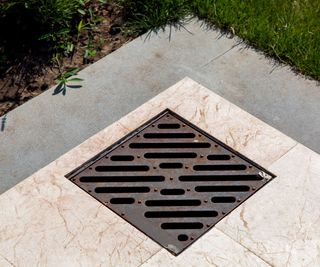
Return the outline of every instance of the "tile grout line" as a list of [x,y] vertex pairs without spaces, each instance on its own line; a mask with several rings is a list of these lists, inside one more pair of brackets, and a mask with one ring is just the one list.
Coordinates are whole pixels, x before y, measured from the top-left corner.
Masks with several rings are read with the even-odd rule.
[[226,236],[244,248],[248,251],[253,254],[258,258],[260,259],[268,265],[273,267],[275,265],[273,265],[263,258],[247,247],[232,237],[221,230],[219,228],[215,227],[215,229],[222,233],[222,234]]
[[[289,153],[296,147],[299,145],[303,145],[302,144],[298,142],[297,141],[295,145],[294,145],[285,152],[277,159],[273,161],[269,164],[268,169],[274,164],[285,156]],[[295,141],[297,140],[292,139]]]
[[148,261],[159,253],[165,249],[163,248],[160,247],[160,248],[157,252],[153,254],[140,264],[141,265],[135,266],[137,267],[141,267],[142,266]]

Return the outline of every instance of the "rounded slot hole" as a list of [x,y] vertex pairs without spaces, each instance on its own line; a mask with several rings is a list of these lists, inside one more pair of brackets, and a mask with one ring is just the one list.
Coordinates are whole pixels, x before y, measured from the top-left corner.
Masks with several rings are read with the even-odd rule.
[[162,229],[196,229],[201,229],[203,228],[203,224],[198,222],[175,222],[173,223],[162,223],[161,226]]
[[199,206],[201,205],[201,201],[197,199],[177,199],[173,200],[147,200],[146,202],[146,206]]
[[192,210],[186,211],[149,211],[144,214],[146,218],[182,218],[201,217],[215,217],[219,214],[214,210],[200,210],[196,211]]
[[95,187],[95,192],[98,193],[146,193],[150,192],[150,188],[148,187],[97,187],[96,189]]
[[163,195],[183,195],[185,192],[185,190],[183,189],[163,189],[159,192]]
[[224,171],[241,170],[246,170],[247,166],[242,164],[227,164],[225,165],[196,165],[192,168],[196,171]]
[[193,133],[146,133],[145,135],[144,133],[144,138],[149,139],[159,139],[164,138],[162,139],[179,138],[194,138],[195,136],[195,134]]
[[196,158],[198,154],[190,152],[181,153],[177,153],[173,152],[171,153],[147,153],[143,156],[146,158],[154,159],[163,158]]
[[220,197],[214,197],[211,199],[213,203],[232,203],[236,202],[236,198],[234,197],[226,196],[222,196]]
[[220,185],[222,186],[197,186],[195,187],[195,191],[200,192],[245,192],[250,190],[250,187],[248,186],[235,185],[231,186],[224,186]]
[[196,182],[215,181],[245,181],[258,180],[262,180],[262,177],[259,175],[192,175],[188,176],[180,176],[179,179],[180,181],[185,182]]
[[115,155],[110,157],[111,161],[132,161],[134,160],[134,156],[128,155]]
[[208,155],[207,158],[209,160],[214,160],[212,161],[218,160],[216,161],[223,160],[230,160],[231,158],[231,156],[229,155]]
[[120,165],[119,166],[113,165],[115,166],[98,166],[94,169],[98,172],[139,172],[137,171],[142,172],[150,170],[148,166],[138,165],[122,165],[124,166]]
[[165,169],[179,169],[183,167],[183,164],[181,163],[161,163],[159,166],[160,168]]
[[211,146],[210,143],[202,142],[183,142],[175,143],[177,142],[173,142],[169,143],[132,143],[128,146],[131,148],[138,149],[156,149],[175,148],[208,148]]
[[134,198],[112,198],[110,201],[111,204],[133,204],[135,202]]
[[138,176],[83,176],[80,178],[80,182],[85,183],[114,183],[133,182],[162,182],[165,180],[165,176],[140,176],[136,175]]
[[187,241],[188,240],[188,236],[184,234],[181,234],[178,236],[178,240],[181,241]]
[[179,129],[180,127],[180,125],[179,124],[171,123],[161,123],[163,124],[159,124],[158,127],[160,129]]

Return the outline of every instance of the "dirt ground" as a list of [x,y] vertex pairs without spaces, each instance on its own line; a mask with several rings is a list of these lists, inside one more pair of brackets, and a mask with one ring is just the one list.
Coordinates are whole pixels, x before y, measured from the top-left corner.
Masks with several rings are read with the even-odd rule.
[[[54,81],[59,73],[58,65],[52,62],[52,52],[49,52],[43,43],[39,42],[36,46],[28,44],[17,47],[13,47],[15,55],[4,62],[6,64],[0,64],[0,117],[11,110],[55,85]],[[117,5],[109,4],[103,8],[99,8],[97,11],[102,20],[93,31],[93,46],[97,52],[96,55],[89,60],[83,58],[86,37],[81,35],[72,56],[64,57],[60,58],[60,66],[62,73],[69,68],[77,68],[82,69],[119,48],[119,47],[135,38],[122,33],[120,27],[123,23],[123,18],[122,11]]]

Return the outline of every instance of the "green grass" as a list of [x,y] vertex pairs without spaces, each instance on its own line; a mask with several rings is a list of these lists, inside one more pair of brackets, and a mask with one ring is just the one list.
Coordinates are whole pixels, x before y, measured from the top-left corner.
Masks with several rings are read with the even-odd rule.
[[203,20],[211,26],[216,26],[224,31],[228,31],[239,36],[247,43],[263,51],[267,54],[277,59],[290,65],[296,70],[320,81],[320,0],[210,0],[117,0],[125,8],[127,21],[127,28],[132,31],[138,33],[163,29],[165,25],[169,24],[178,26],[188,14]]

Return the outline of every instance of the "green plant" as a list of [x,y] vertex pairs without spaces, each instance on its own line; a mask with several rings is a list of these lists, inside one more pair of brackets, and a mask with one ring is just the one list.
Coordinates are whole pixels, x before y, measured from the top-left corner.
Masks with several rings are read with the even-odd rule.
[[80,88],[83,86],[74,84],[72,83],[77,83],[83,81],[83,80],[84,79],[73,77],[77,75],[77,72],[80,70],[77,68],[71,68],[66,71],[59,74],[55,81],[56,85],[57,85],[53,93],[53,95],[57,95],[57,94],[61,93],[66,96],[66,92],[67,88],[76,89]]
[[124,31],[130,34],[134,33],[138,33],[138,34],[150,31],[154,31],[163,30],[166,25],[169,24],[173,26],[182,26],[183,24],[182,20],[190,13],[190,9],[188,4],[189,0],[154,0],[150,1],[146,0],[118,0],[118,3],[124,7],[127,23]]

